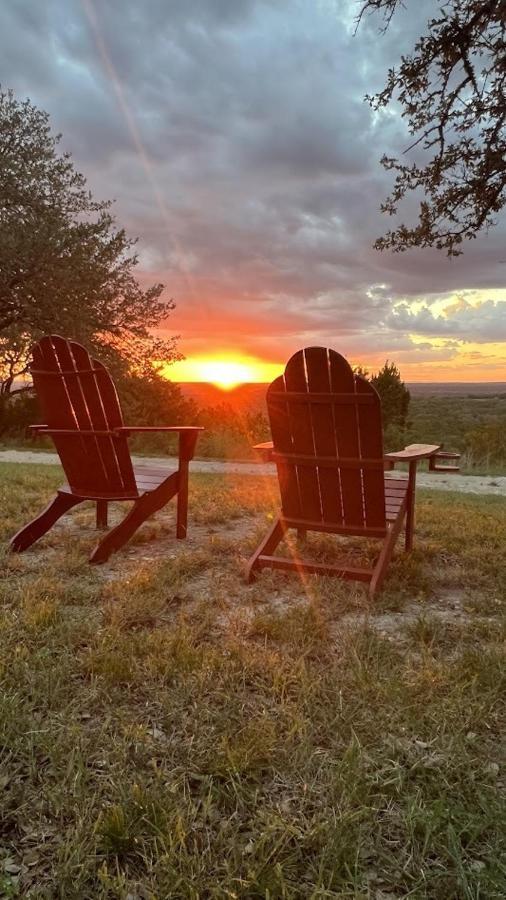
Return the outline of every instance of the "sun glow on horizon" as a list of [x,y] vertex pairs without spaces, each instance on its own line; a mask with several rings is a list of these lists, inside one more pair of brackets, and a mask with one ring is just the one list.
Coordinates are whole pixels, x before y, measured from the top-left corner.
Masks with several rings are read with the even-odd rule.
[[177,382],[202,382],[211,383],[223,390],[231,390],[239,385],[247,383],[262,383],[269,382],[283,372],[283,364],[270,363],[254,357],[224,355],[208,357],[191,357],[168,366],[163,369],[162,374],[171,380]]

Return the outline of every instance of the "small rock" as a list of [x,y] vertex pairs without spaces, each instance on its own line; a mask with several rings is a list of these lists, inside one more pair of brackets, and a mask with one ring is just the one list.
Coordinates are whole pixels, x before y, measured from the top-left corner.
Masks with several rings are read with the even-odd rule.
[[495,762],[491,762],[486,765],[484,769],[485,773],[491,775],[495,777],[499,774],[500,769],[499,765]]
[[481,860],[474,860],[470,863],[470,867],[473,871],[477,872],[481,872],[484,869],[486,868],[486,864]]
[[440,767],[444,765],[446,761],[444,755],[435,753],[428,756],[423,759],[422,763],[425,768],[436,768]]
[[12,875],[16,875],[20,873],[22,867],[16,863],[13,859],[9,858],[4,861],[3,867],[5,872]]
[[153,737],[153,738],[161,740],[165,739],[166,737],[165,733],[160,729],[153,725],[152,730],[151,728],[149,732]]

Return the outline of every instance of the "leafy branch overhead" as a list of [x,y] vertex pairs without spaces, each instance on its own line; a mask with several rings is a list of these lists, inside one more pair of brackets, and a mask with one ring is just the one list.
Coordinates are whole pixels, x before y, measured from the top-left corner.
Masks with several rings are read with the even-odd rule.
[[[460,255],[463,241],[475,238],[481,230],[496,223],[496,218],[506,201],[506,0],[437,0],[438,12],[427,24],[427,32],[418,39],[411,54],[402,57],[399,66],[390,69],[382,92],[367,98],[375,110],[380,110],[397,101],[414,139],[406,152],[423,150],[430,155],[422,161],[406,162],[384,155],[381,161],[385,169],[396,173],[393,191],[382,205],[383,212],[396,216],[400,201],[413,191],[422,193],[417,224],[412,226],[403,223],[375,241],[376,248],[402,251],[414,246],[443,248],[451,256]],[[359,23],[367,12],[383,13],[385,30],[402,3],[398,0],[364,0],[359,15]]]

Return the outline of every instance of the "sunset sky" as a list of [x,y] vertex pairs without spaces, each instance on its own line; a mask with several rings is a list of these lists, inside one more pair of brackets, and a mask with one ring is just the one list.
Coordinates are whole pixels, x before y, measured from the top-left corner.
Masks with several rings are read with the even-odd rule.
[[382,87],[387,68],[413,45],[435,3],[410,0],[385,35],[378,35],[379,19],[367,19],[354,36],[355,0],[25,0],[0,4],[1,82],[48,111],[55,130],[63,132],[62,148],[70,150],[96,198],[114,198],[118,222],[139,239],[139,277],[146,283],[162,281],[178,306],[166,324],[167,334],[178,334],[187,365],[170,370],[177,380],[203,380],[201,359],[244,366],[240,380],[269,380],[296,348],[317,344],[330,346],[371,370],[394,359],[406,381],[506,381],[506,219],[465,248],[464,256],[452,261],[436,251],[378,254],[371,242],[390,224],[378,211],[393,179],[378,165],[381,154],[399,155],[410,143],[403,121],[392,111],[378,117],[362,99]]

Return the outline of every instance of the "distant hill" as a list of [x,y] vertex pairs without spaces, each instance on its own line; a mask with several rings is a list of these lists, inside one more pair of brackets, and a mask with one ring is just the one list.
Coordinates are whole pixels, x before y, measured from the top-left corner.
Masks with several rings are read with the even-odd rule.
[[214,407],[225,404],[230,406],[235,410],[256,412],[265,409],[265,396],[268,385],[261,383],[249,383],[243,384],[229,390],[224,390],[211,383],[183,383],[179,385],[184,395],[195,402],[199,408]]
[[[214,407],[225,404],[238,411],[249,412],[265,411],[265,396],[268,385],[263,383],[249,383],[238,386],[230,390],[224,390],[211,383],[181,383],[180,387],[184,395],[193,400],[199,408]],[[414,398],[431,397],[478,398],[506,396],[506,382],[472,383],[473,382],[411,383],[406,384]]]
[[410,392],[413,397],[425,397],[429,396],[448,397],[495,397],[506,394],[506,382],[485,382],[471,383],[463,382],[421,383],[423,382],[412,383],[406,382],[407,386]]

